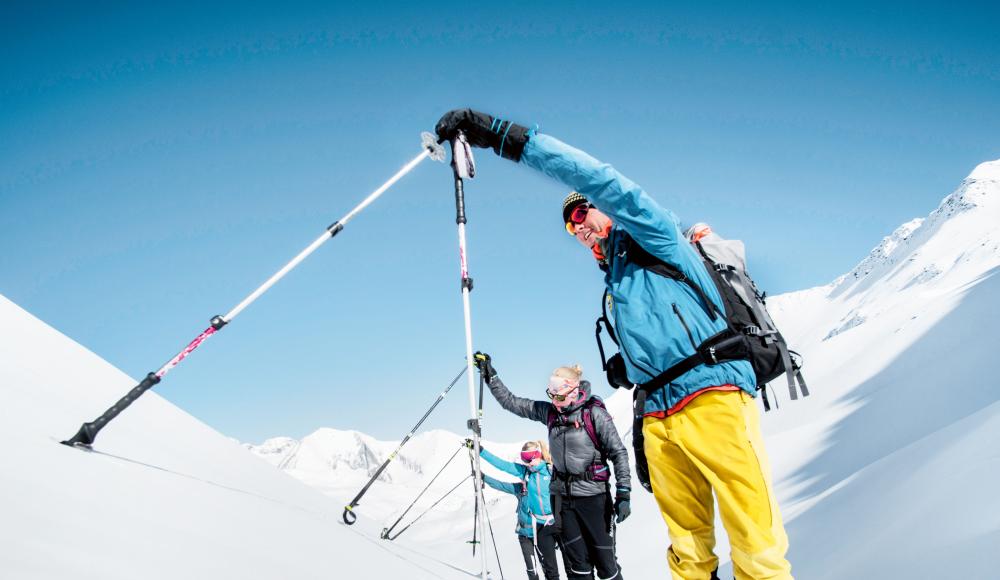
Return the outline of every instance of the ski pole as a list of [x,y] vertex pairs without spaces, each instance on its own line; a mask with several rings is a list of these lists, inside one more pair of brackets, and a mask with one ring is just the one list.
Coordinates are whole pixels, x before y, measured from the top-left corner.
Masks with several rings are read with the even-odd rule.
[[[471,419],[467,423],[473,434],[474,448],[473,446],[476,495],[477,508],[482,496],[482,488],[483,484],[480,457],[480,443],[482,424],[481,410],[477,414],[473,365],[470,295],[473,285],[472,279],[468,274],[465,227],[467,222],[465,211],[464,190],[463,179],[475,177],[475,165],[470,146],[464,134],[460,130],[452,142],[452,160],[456,205],[456,222],[458,226],[459,248],[461,271],[461,285],[465,330],[467,370],[467,379]],[[480,550],[481,560],[481,580],[487,580],[488,566],[485,550]],[[485,522],[479,517],[478,527],[479,537],[485,539]]]
[[473,477],[473,487],[475,499],[474,506],[474,517],[473,536],[471,541],[466,543],[472,543],[472,553],[473,559],[476,555],[476,546],[478,543],[477,536],[479,517],[479,496],[475,478],[476,469],[471,447],[469,449],[470,471]]
[[488,511],[485,499],[484,493],[481,493],[481,497],[483,505],[484,516],[489,526],[489,530],[498,566],[498,569],[502,580],[504,580],[504,577],[501,564],[491,520]]
[[357,521],[357,516],[353,511],[368,490],[387,467],[391,461],[395,459],[402,448],[410,439],[458,381],[467,370],[464,366],[458,374],[445,389],[441,392],[436,400],[417,423],[403,439],[396,448],[381,465],[371,478],[349,504],[345,508],[342,516],[345,524],[352,525]]
[[383,529],[380,535],[381,539],[395,539],[390,537],[390,534],[419,500],[430,488],[434,482],[445,470],[451,462],[458,454],[462,450],[459,447],[448,460],[410,504],[393,524],[387,528]]
[[69,446],[91,446],[99,432],[111,421],[149,389],[161,381],[163,377],[181,362],[205,341],[229,323],[241,312],[324,243],[338,234],[351,219],[370,204],[427,157],[440,161],[444,160],[444,150],[430,133],[425,132],[421,134],[423,151],[343,217],[329,226],[319,237],[270,278],[225,315],[217,315],[212,318],[209,326],[183,349],[156,371],[150,373],[123,397],[94,421],[83,424],[77,433],[69,439],[60,442]]
[[425,515],[431,511],[442,501],[461,486],[468,479],[472,477],[471,472],[457,484],[436,501],[428,508],[402,529],[394,535],[391,536],[387,534],[383,539],[394,541],[408,529],[415,524]]
[[[534,548],[533,559],[535,563],[537,575],[542,576],[537,571],[538,570],[542,569],[541,555],[538,543],[538,534],[539,532],[537,524],[537,520],[529,506],[529,515],[531,520],[533,548]],[[526,489],[526,483],[525,485],[525,491]]]

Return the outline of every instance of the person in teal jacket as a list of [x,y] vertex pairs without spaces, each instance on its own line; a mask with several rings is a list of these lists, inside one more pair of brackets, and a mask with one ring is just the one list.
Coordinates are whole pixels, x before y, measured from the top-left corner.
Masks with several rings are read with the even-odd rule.
[[[629,383],[646,384],[694,355],[705,341],[727,329],[726,317],[711,314],[724,311],[724,304],[702,260],[681,233],[679,221],[672,212],[656,203],[643,189],[609,165],[553,137],[471,109],[456,109],[443,115],[435,128],[440,140],[452,140],[461,130],[471,146],[491,148],[499,155],[542,172],[574,190],[564,201],[561,214],[568,232],[590,251],[603,271],[614,327]],[[750,363],[744,359],[700,363],[649,393],[641,409],[644,453],[649,464],[649,484],[667,524],[671,542],[667,558],[673,579],[709,579],[716,567],[713,492],[718,498],[721,518],[729,535],[735,578],[791,579],[790,566],[785,557],[788,543],[770,480],[770,469],[760,433],[756,406],[756,378]],[[678,271],[687,281],[665,277],[635,260],[644,253]]]
[[521,457],[523,463],[515,463],[504,460],[481,447],[481,457],[499,470],[519,478],[520,482],[514,483],[501,481],[484,474],[484,482],[492,488],[514,495],[518,499],[517,514],[517,534],[526,566],[529,580],[538,580],[539,576],[534,566],[535,556],[539,559],[546,580],[559,580],[559,573],[555,553],[557,538],[550,502],[551,467],[544,456],[545,448],[540,442],[530,441],[522,446]]

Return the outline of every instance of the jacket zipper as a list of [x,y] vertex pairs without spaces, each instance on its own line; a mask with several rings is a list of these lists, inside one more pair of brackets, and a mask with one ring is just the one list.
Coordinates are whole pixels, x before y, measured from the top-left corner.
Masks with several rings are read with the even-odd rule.
[[[536,482],[536,494],[538,499],[539,507],[539,512],[544,512],[544,505],[541,492],[541,476],[540,470],[535,472]],[[542,513],[541,515],[544,519],[545,515],[546,514]],[[533,522],[534,524],[534,517]]]
[[[641,364],[632,357],[625,346],[625,340],[621,331],[618,325],[618,319],[615,315],[613,324],[617,337],[618,335],[618,345],[619,351],[632,365],[646,373],[651,378],[656,377],[659,373],[647,365]],[[613,295],[610,296],[614,299]]]
[[[563,463],[564,467],[567,467],[567,442],[566,438],[567,430],[565,423],[564,422],[563,427],[561,434],[562,438],[563,458]],[[566,481],[564,479],[564,495],[571,496],[571,490],[572,482]]]
[[677,316],[686,332],[693,349],[697,352],[698,347],[694,340],[693,336],[689,328],[676,303],[672,303],[672,308],[676,316]]

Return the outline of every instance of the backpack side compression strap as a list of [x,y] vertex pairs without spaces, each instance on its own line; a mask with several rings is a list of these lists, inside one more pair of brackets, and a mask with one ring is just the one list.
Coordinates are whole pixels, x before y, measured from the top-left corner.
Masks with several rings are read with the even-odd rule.
[[636,386],[649,394],[671,382],[700,365],[713,365],[736,360],[746,360],[748,355],[748,347],[745,336],[727,328],[703,342],[693,354],[674,365],[647,382]]

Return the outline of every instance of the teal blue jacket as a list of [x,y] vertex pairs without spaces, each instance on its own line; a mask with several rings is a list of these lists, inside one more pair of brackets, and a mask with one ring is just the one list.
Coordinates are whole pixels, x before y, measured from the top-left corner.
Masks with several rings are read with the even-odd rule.
[[518,500],[518,523],[517,534],[532,538],[534,527],[532,521],[545,524],[553,517],[550,502],[550,489],[551,474],[548,464],[543,462],[535,469],[523,464],[508,462],[481,448],[481,457],[498,469],[519,478],[521,482],[509,483],[484,475],[484,482],[495,489],[514,495]]
[[[550,136],[536,133],[529,138],[521,157],[521,163],[538,170],[580,193],[613,221],[607,254],[608,266],[605,281],[612,303],[611,314],[630,382],[638,384],[646,382],[694,353],[697,345],[726,328],[726,321],[721,316],[712,321],[696,293],[685,284],[659,275],[637,266],[627,260],[627,236],[631,238],[650,254],[676,267],[699,286],[721,311],[724,307],[721,298],[702,261],[681,233],[678,220],[673,213],[657,204],[643,189],[610,166]],[[733,385],[756,397],[755,375],[748,361],[733,361],[715,365],[700,365],[650,395],[646,403],[645,413],[662,412],[673,409],[694,393],[712,386]]]

